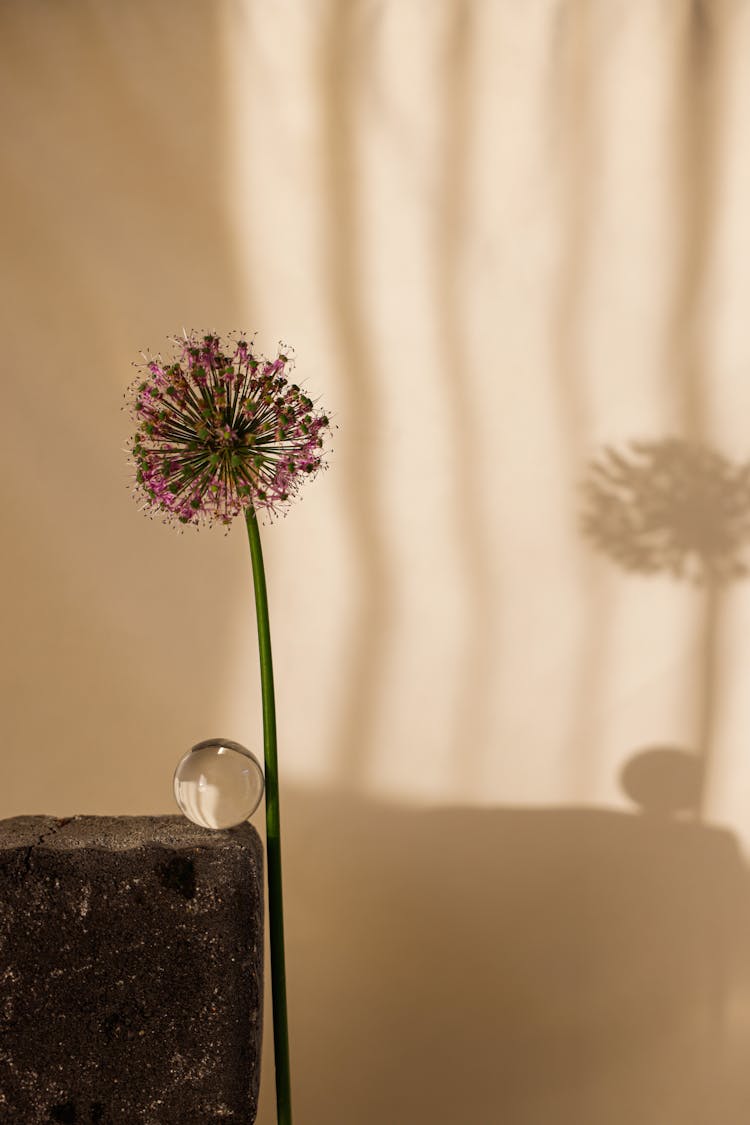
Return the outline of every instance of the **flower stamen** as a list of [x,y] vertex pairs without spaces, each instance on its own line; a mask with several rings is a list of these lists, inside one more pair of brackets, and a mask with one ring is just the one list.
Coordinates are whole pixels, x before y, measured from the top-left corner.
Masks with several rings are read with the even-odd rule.
[[190,334],[175,340],[175,356],[165,365],[158,356],[139,366],[145,369],[130,390],[132,415],[137,427],[129,449],[136,469],[135,490],[146,509],[182,524],[228,523],[251,506],[277,514],[287,508],[303,481],[323,466],[323,433],[330,425],[297,384],[289,384],[285,372],[291,361],[286,349],[272,362],[254,354],[244,337],[225,352],[218,336]]

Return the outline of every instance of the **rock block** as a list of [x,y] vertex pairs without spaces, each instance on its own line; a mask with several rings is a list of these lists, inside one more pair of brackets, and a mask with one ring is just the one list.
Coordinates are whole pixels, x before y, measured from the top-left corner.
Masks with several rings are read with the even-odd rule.
[[260,839],[251,825],[213,833],[178,817],[75,817],[70,819],[30,816],[0,821],[0,1122],[9,1125],[205,1125],[252,1125],[256,1118],[262,1031],[263,930],[263,853]]

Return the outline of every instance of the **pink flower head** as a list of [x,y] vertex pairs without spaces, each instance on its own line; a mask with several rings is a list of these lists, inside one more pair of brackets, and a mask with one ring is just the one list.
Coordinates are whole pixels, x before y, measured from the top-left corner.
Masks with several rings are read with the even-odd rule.
[[166,364],[160,357],[135,365],[144,369],[129,391],[130,408],[137,427],[129,449],[136,469],[135,493],[146,511],[163,514],[168,522],[199,525],[219,522],[226,525],[250,506],[276,514],[285,510],[303,482],[323,467],[324,439],[330,423],[298,385],[289,383],[286,374],[292,362],[286,349],[272,363],[255,353],[244,338],[222,345],[218,336],[190,334],[175,340],[174,358]]

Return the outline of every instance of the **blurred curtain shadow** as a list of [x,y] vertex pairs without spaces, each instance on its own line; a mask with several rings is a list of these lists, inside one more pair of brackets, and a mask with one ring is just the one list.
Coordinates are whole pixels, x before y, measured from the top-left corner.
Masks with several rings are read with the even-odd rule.
[[458,691],[453,711],[453,729],[449,745],[456,775],[480,777],[488,740],[488,708],[492,695],[493,622],[491,608],[498,592],[499,568],[494,567],[486,533],[482,489],[482,456],[476,439],[477,429],[467,323],[466,246],[470,228],[472,199],[469,187],[476,141],[472,134],[472,121],[478,113],[474,58],[480,28],[471,0],[456,0],[445,32],[443,136],[436,216],[435,321],[439,338],[441,393],[449,408],[452,430],[454,476],[451,500],[452,536],[460,555],[465,595],[467,628]]
[[358,596],[355,614],[350,624],[341,715],[333,734],[335,757],[332,767],[335,776],[353,785],[363,782],[371,755],[374,725],[392,610],[387,548],[383,536],[384,521],[379,507],[377,419],[378,415],[377,380],[368,316],[361,297],[364,257],[361,224],[362,191],[357,139],[358,96],[368,65],[368,22],[378,14],[348,0],[332,0],[328,8],[319,65],[322,118],[321,143],[326,154],[326,183],[327,283],[344,372],[342,409],[346,412],[348,439],[357,456],[346,476],[346,510],[358,577]]
[[[552,326],[554,336],[555,388],[565,460],[563,469],[569,482],[575,479],[590,419],[582,365],[587,313],[587,295],[592,255],[596,240],[592,212],[599,201],[601,164],[599,67],[592,47],[594,14],[589,3],[559,5],[550,24],[547,105],[555,128],[550,130],[548,165],[561,178],[559,198],[561,242]],[[595,596],[598,575],[584,555],[579,561],[581,581],[589,592],[583,611],[585,615],[581,645],[576,665],[567,753],[573,792],[589,782],[594,763],[595,740],[591,725],[590,699],[597,697],[605,674],[613,624],[611,604]]]

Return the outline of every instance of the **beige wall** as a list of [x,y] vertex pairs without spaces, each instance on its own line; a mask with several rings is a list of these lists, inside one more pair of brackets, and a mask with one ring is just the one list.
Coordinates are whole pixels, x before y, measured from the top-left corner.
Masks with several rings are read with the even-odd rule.
[[[0,814],[172,812],[171,769],[190,744],[218,732],[258,749],[261,734],[248,555],[242,532],[180,535],[139,515],[128,494],[122,393],[140,348],[156,349],[182,327],[255,330],[269,352],[281,338],[295,345],[299,377],[332,408],[338,427],[330,472],[314,483],[295,512],[265,533],[280,708],[294,1076],[300,1122],[415,1125],[730,1125],[746,1121],[750,927],[750,755],[747,751],[750,584],[701,586],[615,564],[581,535],[581,479],[603,446],[672,438],[709,443],[731,462],[723,475],[695,469],[692,517],[709,559],[741,555],[744,483],[730,474],[750,453],[750,210],[750,8],[740,1],[307,0],[56,4],[30,0],[0,11],[3,397],[2,716],[5,752]],[[673,816],[679,777],[667,768],[620,776],[628,761],[651,746],[676,747],[706,764],[698,819]],[[639,517],[681,471],[661,463],[644,476]],[[672,492],[665,519],[683,528],[686,506]],[[274,1120],[269,1067],[259,1125]],[[610,547],[623,549],[623,533],[599,526]]]

